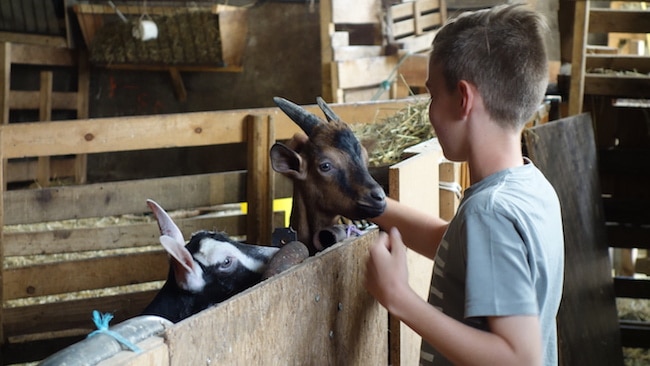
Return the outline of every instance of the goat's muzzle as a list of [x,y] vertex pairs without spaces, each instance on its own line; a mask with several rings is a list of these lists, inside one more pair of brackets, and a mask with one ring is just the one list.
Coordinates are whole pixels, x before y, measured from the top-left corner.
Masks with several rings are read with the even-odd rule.
[[351,218],[352,219],[360,219],[373,218],[378,216],[382,214],[386,207],[386,196],[384,190],[379,186],[378,186],[371,189],[362,199],[358,201],[357,206],[359,210],[359,217]]

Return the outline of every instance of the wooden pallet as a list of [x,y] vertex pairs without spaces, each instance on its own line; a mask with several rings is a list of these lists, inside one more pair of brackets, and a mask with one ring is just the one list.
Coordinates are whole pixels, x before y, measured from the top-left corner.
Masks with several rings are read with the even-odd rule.
[[[446,19],[446,9],[445,0],[419,0],[407,1],[385,7],[380,0],[367,0],[350,2],[343,0],[326,0],[320,2],[321,16],[321,51],[322,59],[323,97],[327,100],[339,102],[350,102],[408,97],[409,93],[408,81],[400,75],[402,64],[409,62],[409,56],[425,50],[430,47],[435,31]],[[426,77],[426,64],[417,60],[406,68],[413,74],[417,74],[417,85],[424,84]]]

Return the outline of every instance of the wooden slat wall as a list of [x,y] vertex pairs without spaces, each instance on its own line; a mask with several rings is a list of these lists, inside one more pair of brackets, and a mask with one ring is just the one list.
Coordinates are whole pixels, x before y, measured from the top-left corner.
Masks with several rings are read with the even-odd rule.
[[[291,197],[292,191],[289,181],[269,169],[268,150],[272,141],[288,139],[300,129],[276,107],[245,110],[191,113],[174,115],[129,117],[65,121],[54,123],[41,122],[0,125],[0,159],[27,157],[150,149],[256,141],[249,163],[260,182],[250,181],[247,172],[241,171],[32,189],[3,191],[0,203],[0,226],[128,214],[141,214],[149,211],[145,204],[147,197],[155,200],[168,210],[185,209],[248,201],[250,208],[273,197]],[[168,266],[164,252],[155,249],[151,252],[124,254],[108,254],[104,257],[79,258],[38,265],[14,265],[0,270],[0,279],[3,284],[0,300],[14,304],[0,309],[1,341],[27,336],[32,332],[59,332],[69,328],[90,327],[89,315],[93,309],[116,312],[115,322],[136,315],[151,298],[151,292],[134,292],[115,295],[94,295],[91,299],[61,301],[41,299],[42,296],[161,280],[166,278]],[[0,262],[5,263],[5,257],[42,254],[59,254],[158,245],[156,224],[137,223],[133,225],[110,225],[106,227],[71,229],[55,229],[33,232],[16,232],[0,231]],[[186,235],[199,229],[217,229],[239,236],[250,236],[250,220],[255,220],[259,231],[285,225],[282,212],[271,215],[268,209],[251,210],[247,216],[205,217],[178,220],[179,226]],[[376,118],[391,115],[413,101],[402,100],[389,102],[331,106],[344,120],[357,123],[372,123]],[[40,299],[46,303],[36,305],[15,305],[15,299]],[[321,115],[317,106],[311,105],[306,109]]]

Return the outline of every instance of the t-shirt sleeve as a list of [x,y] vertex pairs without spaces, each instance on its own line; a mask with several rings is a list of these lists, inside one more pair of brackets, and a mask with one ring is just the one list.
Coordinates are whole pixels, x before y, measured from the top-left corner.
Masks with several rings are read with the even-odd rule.
[[531,267],[528,262],[528,251],[513,222],[501,214],[492,212],[491,214],[474,213],[467,216],[463,231],[466,236],[467,250],[467,271],[465,313],[465,317],[524,315],[538,314],[538,306],[531,273]]

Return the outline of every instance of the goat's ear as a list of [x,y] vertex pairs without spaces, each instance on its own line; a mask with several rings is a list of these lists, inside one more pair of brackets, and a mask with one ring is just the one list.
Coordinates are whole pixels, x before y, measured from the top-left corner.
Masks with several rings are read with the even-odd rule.
[[275,143],[270,150],[271,164],[273,169],[277,172],[288,176],[294,179],[303,180],[305,179],[307,174],[303,158],[298,153],[281,143]]
[[161,235],[166,235],[183,244],[185,241],[182,234],[180,230],[171,218],[163,208],[157,203],[151,199],[147,199],[147,204],[152,211],[157,221]]

